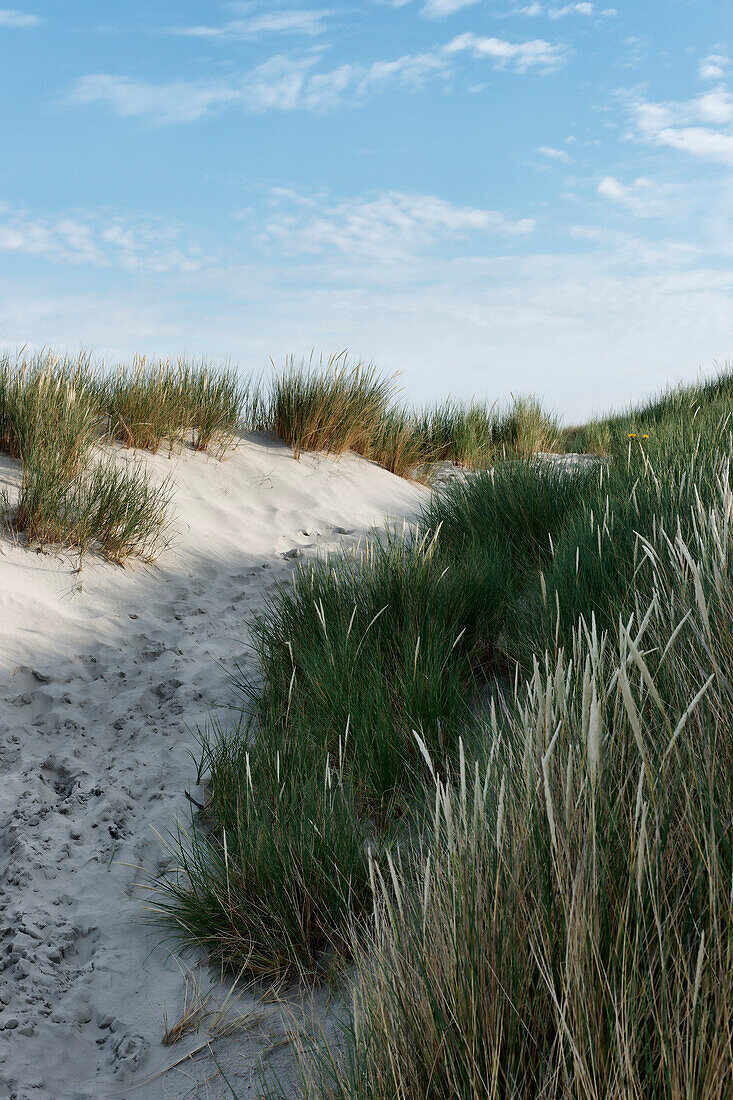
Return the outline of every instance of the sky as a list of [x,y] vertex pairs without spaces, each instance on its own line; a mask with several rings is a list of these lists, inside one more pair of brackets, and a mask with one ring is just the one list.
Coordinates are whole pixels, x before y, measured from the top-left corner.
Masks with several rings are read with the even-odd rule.
[[205,356],[256,375],[294,356],[343,351],[399,376],[405,399],[421,405],[444,397],[501,399],[533,392],[568,422],[634,401],[675,382],[711,373],[733,358],[733,16],[722,0],[360,0],[253,0],[236,3],[194,0],[32,0],[15,8],[0,8],[0,345],[85,349],[112,362],[142,352],[154,357]]

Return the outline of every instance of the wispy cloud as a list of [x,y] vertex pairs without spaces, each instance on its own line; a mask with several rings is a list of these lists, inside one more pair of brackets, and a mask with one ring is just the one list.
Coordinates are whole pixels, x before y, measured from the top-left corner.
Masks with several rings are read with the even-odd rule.
[[21,12],[13,9],[0,9],[0,28],[27,29],[40,25],[41,21],[38,16]]
[[281,54],[273,57],[238,77],[172,81],[158,84],[105,73],[90,74],[77,81],[67,100],[72,103],[105,106],[122,117],[147,117],[160,124],[192,122],[233,105],[254,114],[268,111],[325,110],[347,102],[357,103],[392,86],[418,88],[430,79],[449,75],[452,60],[463,52],[478,60],[488,60],[498,69],[509,69],[523,73],[533,68],[546,73],[558,68],[565,60],[566,48],[539,39],[517,43],[468,33],[457,36],[445,45],[419,54],[406,54],[395,59],[368,64],[348,63],[320,72],[321,53],[317,51],[298,57]]
[[105,105],[122,117],[146,116],[159,123],[181,123],[194,121],[226,107],[237,106],[251,113],[262,113],[267,111],[324,110],[335,107],[349,99],[357,102],[390,86],[418,87],[426,80],[446,71],[446,62],[438,51],[416,55],[405,55],[391,61],[378,61],[368,65],[346,63],[331,70],[314,71],[319,61],[317,54],[296,58],[284,55],[275,56],[236,79],[226,80],[216,79],[155,84],[107,74],[92,74],[79,80],[68,97],[71,103]]
[[552,19],[558,19],[573,14],[577,14],[589,16],[594,13],[594,4],[589,2],[579,2],[565,5],[561,7],[549,8],[547,14]]
[[193,121],[237,99],[237,92],[221,81],[177,81],[157,85],[120,76],[105,74],[90,74],[78,80],[68,98],[69,102],[79,104],[93,104],[108,107],[121,117],[149,116],[162,123],[185,122]]
[[733,96],[722,86],[686,102],[659,103],[637,102],[633,106],[638,135],[651,144],[673,148],[703,159],[733,165]]
[[542,146],[537,150],[540,154],[550,159],[567,163],[571,162],[572,158],[567,152],[553,147]]
[[553,7],[553,6],[546,7],[536,0],[532,0],[532,2],[514,9],[510,14],[533,17],[546,16],[552,20],[557,20],[572,15],[610,17],[617,15],[617,10],[613,8],[598,9],[594,3],[581,1]]
[[567,51],[563,45],[554,45],[544,40],[539,39],[516,43],[493,37],[484,37],[468,32],[455,37],[445,48],[445,52],[450,55],[463,51],[469,52],[473,57],[492,61],[497,68],[510,68],[524,73],[532,67],[547,72],[555,70],[564,62]]
[[457,205],[431,195],[390,191],[333,203],[323,199],[312,199],[289,192],[273,192],[274,213],[267,223],[264,237],[287,252],[328,253],[335,251],[355,257],[369,257],[382,262],[443,245],[448,241],[481,239],[487,235],[505,237],[525,236],[533,232],[536,223],[530,218],[513,220],[496,211]]
[[466,7],[473,5],[480,0],[426,0],[420,13],[430,18],[442,18],[453,14]]
[[719,54],[712,54],[701,60],[699,72],[701,79],[708,80],[712,80],[723,79],[730,64],[730,60],[727,56]]
[[0,252],[38,256],[55,263],[76,265],[115,266],[131,271],[169,272],[198,270],[207,260],[198,245],[183,242],[180,229],[157,222],[134,221],[121,217],[103,219],[93,214],[88,215],[68,214],[54,217],[38,216],[5,204],[0,204]]
[[267,10],[250,14],[243,18],[232,19],[219,25],[196,25],[169,29],[169,33],[185,36],[207,38],[255,38],[270,35],[290,34],[309,36],[317,36],[324,32],[326,19],[334,14],[332,9],[309,10],[304,8],[298,9]]
[[639,177],[630,184],[626,185],[613,176],[606,176],[598,183],[597,190],[599,195],[624,208],[637,217],[644,218],[668,214],[673,207],[672,199],[675,189],[667,185],[660,185],[645,177]]

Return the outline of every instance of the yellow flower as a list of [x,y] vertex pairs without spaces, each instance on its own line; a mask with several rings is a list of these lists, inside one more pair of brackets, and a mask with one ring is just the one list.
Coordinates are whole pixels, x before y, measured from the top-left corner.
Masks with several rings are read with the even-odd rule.
[[628,438],[631,439],[635,439],[636,437],[636,433],[629,433]]
[[648,439],[649,437],[648,433],[647,434],[642,435],[643,440],[644,439]]

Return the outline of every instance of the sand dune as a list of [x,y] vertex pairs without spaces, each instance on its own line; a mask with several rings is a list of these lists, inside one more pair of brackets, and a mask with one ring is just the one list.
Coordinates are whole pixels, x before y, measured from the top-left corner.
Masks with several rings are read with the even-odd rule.
[[[193,792],[195,728],[234,703],[226,674],[238,663],[248,665],[247,620],[269,586],[317,553],[353,544],[373,525],[413,516],[427,491],[351,454],[337,460],[306,454],[296,463],[288,449],[251,435],[224,463],[188,452],[143,458],[161,478],[171,473],[175,481],[175,541],[155,567],[120,567],[66,553],[37,553],[0,540],[0,871],[0,1093],[18,1100],[78,1100],[127,1092],[139,1098],[224,1095],[201,1059],[149,1080],[205,1040],[206,1030],[162,1047],[163,1019],[176,1020],[182,1004],[187,969],[197,970],[196,957],[180,958],[143,924],[145,892],[134,884],[166,863],[166,851],[158,836],[189,816],[184,790]],[[249,996],[241,1007],[254,1012],[249,1029],[228,1045],[239,1061],[231,1069],[244,1096],[251,1066],[275,1045],[278,1023]],[[0,467],[0,488],[18,484],[20,467],[4,458]]]

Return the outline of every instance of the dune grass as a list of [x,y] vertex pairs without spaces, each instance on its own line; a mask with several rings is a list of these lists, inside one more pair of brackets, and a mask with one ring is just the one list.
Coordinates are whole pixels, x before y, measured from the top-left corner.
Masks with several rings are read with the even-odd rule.
[[121,562],[137,544],[141,555],[149,559],[154,552],[154,528],[162,524],[166,489],[155,490],[142,467],[114,474],[109,462],[92,474],[90,467],[97,446],[106,442],[157,453],[164,445],[171,453],[185,446],[223,458],[246,429],[269,431],[292,447],[295,458],[308,450],[339,455],[351,450],[403,477],[429,480],[435,463],[444,460],[479,469],[508,454],[525,455],[552,443],[556,427],[534,400],[516,401],[504,415],[482,405],[449,403],[419,414],[396,402],[396,383],[365,363],[350,364],[345,354],[298,363],[290,358],[270,382],[243,382],[235,370],[182,359],[149,361],[144,356],[111,370],[82,353],[75,358],[45,352],[35,356],[0,359],[0,449],[23,462],[24,480],[18,507],[4,510],[16,530],[35,544],[57,543],[84,549],[92,547]]
[[555,418],[545,410],[536,398],[514,398],[506,408],[474,402],[460,402],[449,400],[426,409],[417,419],[417,432],[425,440],[426,452],[432,462],[445,461],[474,470],[485,469],[498,461],[512,457],[528,458],[540,451],[550,451],[556,448],[560,434],[560,428]]
[[19,497],[13,509],[6,503],[5,510],[11,513],[13,528],[41,549],[48,545],[64,546],[76,549],[81,554],[93,551],[118,564],[133,556],[152,563],[168,543],[170,525],[167,512],[173,495],[170,480],[155,484],[143,465],[119,466],[112,457],[92,463],[70,480],[42,451],[33,453],[25,463]]
[[60,475],[71,479],[83,464],[89,449],[98,437],[102,420],[95,375],[84,356],[76,360],[46,354],[14,363],[7,355],[0,360],[0,449],[24,463],[41,450],[53,453],[54,462]]
[[316,765],[328,754],[334,759],[348,729],[350,743],[345,765],[360,797],[378,820],[388,820],[400,812],[414,778],[418,757],[412,732],[417,729],[428,745],[449,751],[469,719],[476,686],[492,658],[492,647],[507,597],[504,561],[467,556],[459,569],[445,565],[433,535],[407,531],[372,540],[364,549],[316,565],[296,578],[295,584],[276,589],[253,627],[254,646],[264,677],[255,690],[260,739],[271,737],[273,751],[281,742]]
[[556,421],[535,398],[516,399],[504,410],[477,402],[462,403],[450,400],[417,412],[397,403],[396,380],[383,377],[372,364],[350,364],[344,352],[327,360],[287,361],[284,370],[276,373],[271,388],[259,391],[257,427],[269,430],[292,447],[296,458],[305,452],[320,451],[339,455],[351,450],[402,476],[429,479],[431,466],[444,460],[471,469],[486,468],[499,458],[511,456],[528,456],[540,450],[552,450],[558,443],[560,430]]
[[405,407],[395,406],[386,409],[372,428],[365,456],[399,477],[426,480],[430,477],[430,464],[434,461],[414,415]]
[[725,378],[663,398],[608,424],[607,461],[565,473],[528,457],[538,446],[512,443],[511,459],[439,491],[426,510],[421,529],[376,539],[365,549],[303,570],[273,597],[255,627],[260,679],[239,685],[252,701],[252,728],[214,734],[203,764],[209,791],[205,832],[195,827],[173,845],[181,865],[163,890],[160,916],[233,966],[264,976],[322,972],[327,959],[351,960],[352,1005],[342,1041],[301,1050],[302,1094],[313,1099],[534,1097],[723,1096],[733,1089],[733,806],[733,698],[730,431],[730,380]]
[[212,368],[205,363],[190,363],[180,359],[175,363],[168,361],[150,362],[139,356],[130,367],[123,366],[103,381],[102,398],[109,438],[120,440],[125,446],[146,449],[155,454],[165,442],[171,450],[179,448],[188,440],[196,451],[213,450],[222,456],[236,439],[247,403],[247,391],[232,370]]
[[99,445],[118,440],[129,446],[156,452],[164,442],[172,449],[188,443],[197,451],[211,451],[220,456],[239,438],[242,418],[248,408],[249,392],[230,370],[213,370],[204,363],[148,364],[141,358],[111,374],[82,354],[74,359],[45,353],[16,360],[6,357],[0,360],[0,449],[23,464],[22,482],[17,502],[3,501],[3,511],[13,530],[38,547],[55,544],[98,553],[119,564],[133,555],[152,562],[170,539],[169,508],[172,492],[169,478],[158,485],[143,464],[116,463],[112,455],[100,456]]
[[356,961],[353,1006],[341,1047],[301,1052],[302,1095],[313,1098],[536,1097],[723,1097],[733,1089],[733,899],[733,849],[731,686],[733,592],[729,544],[720,534],[729,525],[733,498],[727,464],[711,506],[694,505],[694,536],[671,538],[659,526],[645,570],[635,579],[643,617],[620,627],[617,642],[581,618],[568,649],[551,652],[516,689],[495,723],[486,727],[480,758],[460,763],[451,780],[438,776],[439,760],[424,758],[434,809],[408,854],[375,863],[374,912],[353,942]]
[[298,364],[292,358],[287,361],[284,370],[276,373],[266,403],[265,422],[277,437],[292,447],[296,458],[305,451],[320,451],[338,455],[350,449],[367,455],[373,434],[394,395],[394,383],[380,376],[373,366],[362,363],[351,365],[344,352],[327,360],[311,358]]
[[640,404],[603,418],[595,418],[584,425],[565,428],[561,433],[561,443],[568,451],[612,456],[619,459],[641,447],[654,463],[661,457],[667,462],[682,461],[695,449],[698,440],[704,441],[730,430],[733,398],[733,373],[722,370],[711,378],[692,385],[678,385]]
[[203,743],[201,769],[206,771],[210,797],[203,823],[169,837],[169,847],[176,861],[175,871],[154,884],[153,920],[173,928],[186,944],[203,946],[217,963],[255,979],[289,981],[297,977],[322,978],[332,959],[342,959],[348,952],[348,928],[355,915],[365,914],[370,903],[367,851],[368,834],[343,765],[344,741],[341,758],[321,754],[319,770],[314,770],[312,757],[300,754],[285,741],[274,753],[269,742],[248,739],[243,730],[211,729]]

